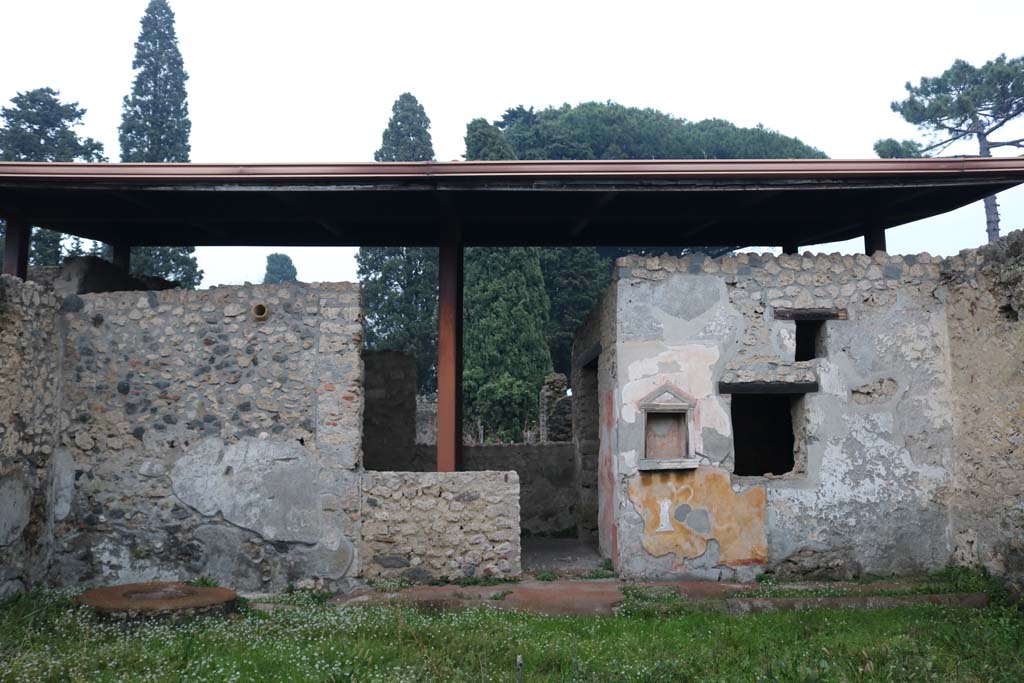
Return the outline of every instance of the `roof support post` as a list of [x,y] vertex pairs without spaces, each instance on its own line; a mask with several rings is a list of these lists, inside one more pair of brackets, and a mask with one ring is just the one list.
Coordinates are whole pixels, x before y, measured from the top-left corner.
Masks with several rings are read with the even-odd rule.
[[870,228],[864,235],[865,249],[865,253],[870,256],[877,251],[886,251],[886,240],[885,229],[881,227]]
[[799,250],[799,245],[791,242],[783,245],[782,249],[784,254],[790,255],[794,255],[798,254]]
[[112,263],[122,269],[126,272],[130,272],[131,248],[129,245],[120,243],[112,245]]
[[8,219],[6,223],[5,244],[3,263],[3,274],[16,276],[24,280],[27,278],[29,247],[31,236],[31,227],[26,223],[14,220]]
[[463,286],[463,260],[464,250],[458,225],[452,220],[442,230],[439,252],[439,322],[437,371],[438,391],[437,420],[437,472],[452,472],[457,470],[461,462],[462,438]]

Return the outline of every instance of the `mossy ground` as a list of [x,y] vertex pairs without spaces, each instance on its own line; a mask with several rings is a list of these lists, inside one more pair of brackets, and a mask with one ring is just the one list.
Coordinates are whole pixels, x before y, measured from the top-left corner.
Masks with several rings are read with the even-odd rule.
[[25,681],[210,681],[514,681],[516,654],[525,660],[523,681],[1024,681],[1024,615],[1015,608],[1001,606],[972,610],[925,606],[872,611],[824,610],[739,616],[700,611],[654,616],[628,610],[616,617],[547,617],[481,608],[452,612],[426,612],[404,607],[341,608],[315,604],[267,613],[256,611],[177,624],[162,622],[125,625],[99,621],[87,610],[75,606],[70,593],[39,592],[18,597],[0,606],[0,682]]

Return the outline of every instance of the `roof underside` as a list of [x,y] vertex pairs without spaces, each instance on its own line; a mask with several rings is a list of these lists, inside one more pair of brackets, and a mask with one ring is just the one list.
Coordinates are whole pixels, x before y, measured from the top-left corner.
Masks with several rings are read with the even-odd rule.
[[842,161],[823,160],[582,162],[470,162],[330,165],[324,164],[230,165],[198,164],[42,164],[0,163],[0,216],[114,244],[147,245],[269,245],[292,246],[380,245],[437,245],[442,231],[457,225],[467,245],[607,245],[611,246],[806,245],[845,239],[945,212],[1024,182],[1024,158]]

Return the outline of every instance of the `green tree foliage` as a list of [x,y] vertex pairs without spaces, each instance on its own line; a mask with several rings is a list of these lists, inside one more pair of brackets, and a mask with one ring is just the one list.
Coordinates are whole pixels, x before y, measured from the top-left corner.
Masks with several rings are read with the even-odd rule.
[[[436,248],[412,247],[361,247],[357,255],[358,275],[363,288],[364,309],[366,313],[367,348],[402,350],[415,356],[419,392],[429,392],[436,388],[438,283],[438,252]],[[419,161],[432,160],[434,156],[429,128],[430,122],[423,108],[412,94],[403,93],[393,105],[393,114],[382,136],[382,146],[374,155],[376,161]]]
[[391,118],[382,136],[382,146],[375,152],[374,159],[379,162],[424,161],[433,160],[434,154],[430,132],[430,122],[423,107],[413,95],[407,92],[400,95],[393,105]]
[[[190,123],[185,85],[188,78],[178,46],[174,14],[166,0],[150,0],[141,22],[140,35],[135,44],[136,52],[132,66],[135,72],[131,93],[124,97],[119,135],[122,162],[154,163],[188,162],[190,151]],[[177,282],[187,288],[197,288],[203,277],[195,258],[193,247],[132,247],[131,267],[132,273],[156,276]]]
[[912,140],[905,140],[899,141],[893,138],[889,138],[878,140],[874,145],[874,150],[878,157],[887,159],[900,158],[920,158],[924,156],[923,147],[920,143]]
[[[0,161],[62,162],[83,161],[105,161],[102,144],[90,138],[82,138],[73,130],[80,125],[86,110],[78,106],[78,102],[62,103],[59,99],[59,92],[49,88],[41,88],[19,93],[11,100],[12,106],[0,109],[0,119],[4,125],[0,129]],[[62,233],[35,227],[30,244],[29,262],[35,266],[55,266],[60,264],[64,256],[74,254],[61,248]],[[0,249],[3,245],[3,235],[0,231]]]
[[263,284],[273,284],[285,282],[297,282],[297,271],[291,259],[288,255],[279,253],[268,254],[266,261],[266,269]]
[[550,314],[545,331],[554,371],[571,376],[571,355],[573,339],[576,331],[589,314],[610,282],[610,260],[593,247],[538,248],[545,288],[550,304]]
[[651,109],[628,107],[614,103],[588,102],[574,107],[567,104],[537,112],[520,105],[508,110],[496,124],[504,134],[518,159],[694,159],[789,158],[825,158],[824,153],[798,140],[763,127],[741,128],[727,121],[716,119],[692,122]]
[[478,118],[471,121],[467,126],[467,132],[465,138],[466,149],[465,158],[469,160],[495,161],[500,160],[512,160],[516,158],[514,151],[499,129],[482,118]]
[[189,140],[191,125],[189,117],[185,84],[188,78],[178,46],[174,22],[174,14],[166,0],[151,0],[141,21],[141,32],[135,44],[136,52],[132,65],[135,75],[131,91],[124,99],[121,125],[119,131],[122,162],[189,162],[190,147]]
[[[980,156],[989,158],[992,149],[1003,147],[1024,148],[1024,138],[996,140],[991,137],[1009,123],[1024,114],[1024,56],[1008,60],[1005,54],[978,67],[957,59],[951,67],[937,77],[923,77],[916,86],[909,82],[905,86],[908,93],[906,100],[891,103],[891,109],[926,133],[928,140],[924,146],[909,140],[894,144],[893,139],[876,142],[876,151],[881,157],[893,151],[899,156],[910,156],[941,152],[954,142],[973,139],[977,142]],[[984,199],[988,239],[994,242],[999,236],[999,218],[997,200],[992,196]]]
[[361,247],[357,255],[358,276],[362,287],[364,309],[366,313],[366,344],[368,348],[400,350],[413,355],[416,361],[418,390],[427,393],[436,388],[438,281],[438,250],[434,248],[412,247]]
[[502,440],[518,440],[527,425],[536,419],[538,406],[537,389],[552,366],[545,331],[549,316],[549,303],[541,270],[539,250],[530,246],[499,249],[467,248],[465,261],[464,404],[467,418],[482,421],[486,433]]

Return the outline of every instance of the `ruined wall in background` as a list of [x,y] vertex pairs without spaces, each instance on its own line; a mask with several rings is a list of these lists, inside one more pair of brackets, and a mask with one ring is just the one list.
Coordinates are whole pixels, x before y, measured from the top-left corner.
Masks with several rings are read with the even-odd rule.
[[386,350],[363,350],[365,404],[363,430],[364,467],[371,470],[396,471],[409,469],[405,465],[415,444],[417,423],[416,365],[414,356],[400,351]]
[[954,402],[955,428],[953,471],[952,537],[958,562],[983,565],[996,574],[1007,576],[1020,587],[1024,587],[1024,321],[1024,232],[1016,231],[994,244],[950,258],[942,265],[947,288],[946,306],[950,339],[950,354],[956,398]]
[[[617,270],[617,393],[615,397],[614,482],[620,570],[628,576],[683,576],[748,579],[764,568],[802,575],[913,572],[941,567],[951,555],[947,529],[952,440],[952,394],[947,361],[949,346],[939,284],[939,259],[927,256],[896,257],[880,253],[873,256],[780,256],[741,254],[713,259],[704,256],[620,258]],[[792,473],[774,477],[733,476],[734,450],[730,395],[719,393],[717,384],[727,375],[776,381],[809,372],[816,378],[820,389],[799,399],[793,416],[797,466]],[[693,403],[693,443],[701,468],[644,475],[637,470],[644,446],[641,403],[665,386]],[[775,318],[775,309],[845,308],[849,319],[824,322],[823,351],[812,361],[795,363],[795,322]]]
[[65,456],[55,454],[59,429],[60,363],[60,343],[56,314],[59,304],[52,292],[34,283],[9,276],[0,276],[0,598],[40,583],[45,576],[52,545],[55,500],[64,501],[71,473],[54,462]]
[[581,538],[597,537],[601,554],[618,565],[619,559],[618,547],[617,512],[619,504],[614,459],[617,449],[617,428],[615,405],[617,390],[617,319],[615,314],[618,293],[614,283],[600,298],[595,308],[575,334],[572,352],[572,378],[573,394],[572,409],[574,464],[576,483],[576,517],[578,533]]
[[[341,589],[356,571],[363,397],[361,357],[362,323],[358,285],[343,283],[222,287],[200,291],[125,292],[68,296],[64,302],[64,387],[62,448],[75,482],[57,511],[55,557],[49,579],[55,584],[86,584],[210,576],[241,590],[273,590],[304,579]],[[256,305],[266,306],[266,318],[262,320]]]
[[360,552],[363,577],[367,579],[396,578],[419,582],[446,577],[450,579],[473,576],[513,577],[520,574],[519,507],[519,480],[515,472],[456,472],[452,473],[386,472],[365,472],[362,501],[363,519]]

